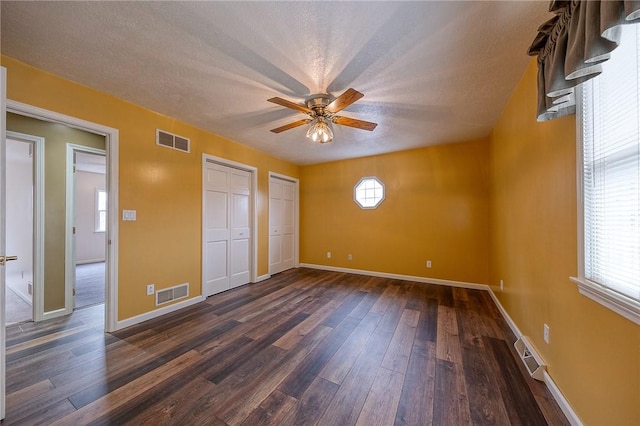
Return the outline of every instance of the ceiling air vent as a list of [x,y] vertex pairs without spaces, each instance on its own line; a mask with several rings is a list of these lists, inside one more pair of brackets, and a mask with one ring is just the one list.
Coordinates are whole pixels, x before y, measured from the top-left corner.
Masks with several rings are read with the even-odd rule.
[[157,129],[156,134],[156,144],[162,146],[170,148],[189,153],[190,151],[190,139]]

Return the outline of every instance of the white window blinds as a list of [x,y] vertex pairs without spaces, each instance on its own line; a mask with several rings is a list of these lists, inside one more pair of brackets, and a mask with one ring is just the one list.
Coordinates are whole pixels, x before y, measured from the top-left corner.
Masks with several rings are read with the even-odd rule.
[[603,286],[624,297],[640,301],[640,49],[640,25],[625,25],[620,46],[612,53],[612,58],[604,63],[601,75],[583,84],[582,127],[583,136],[584,270],[584,279]]

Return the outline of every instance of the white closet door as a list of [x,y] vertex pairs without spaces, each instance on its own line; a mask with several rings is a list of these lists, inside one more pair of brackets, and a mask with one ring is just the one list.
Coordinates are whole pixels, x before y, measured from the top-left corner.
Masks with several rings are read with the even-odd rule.
[[205,215],[204,226],[204,254],[205,296],[209,296],[250,282],[250,242],[251,236],[250,223],[249,200],[251,189],[251,181],[249,172],[207,162],[205,168],[204,191]]
[[294,202],[295,204],[295,187],[293,182],[283,181],[282,214],[281,218],[282,240],[281,251],[282,265],[281,270],[286,270],[294,267],[295,231]]
[[250,251],[250,239],[251,235],[250,228],[249,199],[251,187],[251,177],[249,172],[231,169],[230,174],[230,187],[229,191],[231,202],[230,216],[231,220],[230,261],[230,286],[231,288],[246,284],[250,281],[250,271],[249,267]]
[[296,194],[294,182],[271,176],[270,181],[270,200],[269,209],[270,231],[269,246],[270,274],[274,274],[294,267],[295,259],[295,243],[296,239],[295,212]]

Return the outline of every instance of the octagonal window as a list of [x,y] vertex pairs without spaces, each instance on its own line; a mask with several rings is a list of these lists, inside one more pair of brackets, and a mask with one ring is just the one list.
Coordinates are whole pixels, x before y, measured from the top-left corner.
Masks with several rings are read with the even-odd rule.
[[364,177],[358,182],[354,188],[354,200],[362,209],[374,209],[384,200],[385,194],[384,184],[375,177]]

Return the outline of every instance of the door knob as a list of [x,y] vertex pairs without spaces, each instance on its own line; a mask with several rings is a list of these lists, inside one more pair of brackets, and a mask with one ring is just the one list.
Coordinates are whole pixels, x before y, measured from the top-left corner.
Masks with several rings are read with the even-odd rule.
[[18,259],[18,257],[16,256],[0,256],[0,266],[5,265],[7,261],[13,261]]

